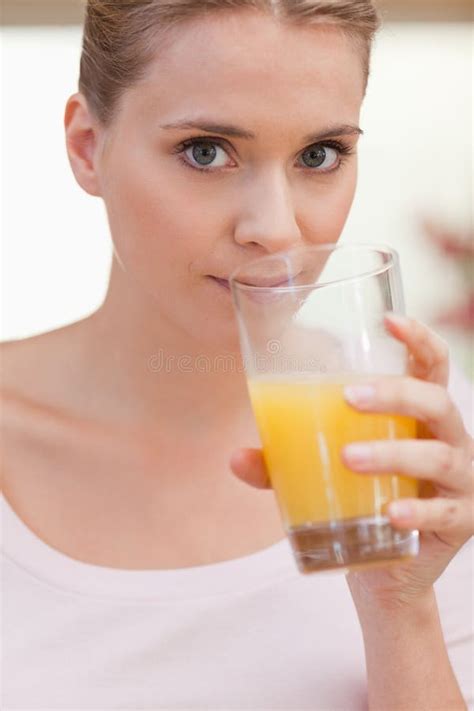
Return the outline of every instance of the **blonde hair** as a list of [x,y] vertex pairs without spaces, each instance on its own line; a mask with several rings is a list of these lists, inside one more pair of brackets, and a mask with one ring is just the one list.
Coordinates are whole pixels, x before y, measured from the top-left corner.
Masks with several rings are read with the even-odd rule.
[[370,57],[373,38],[380,25],[379,15],[371,0],[87,0],[79,83],[79,89],[85,96],[92,111],[103,124],[109,123],[113,118],[118,102],[125,90],[142,78],[156,50],[156,38],[186,20],[211,13],[242,9],[249,9],[266,12],[280,21],[302,25],[325,23],[336,24],[360,45],[367,80],[369,73]]

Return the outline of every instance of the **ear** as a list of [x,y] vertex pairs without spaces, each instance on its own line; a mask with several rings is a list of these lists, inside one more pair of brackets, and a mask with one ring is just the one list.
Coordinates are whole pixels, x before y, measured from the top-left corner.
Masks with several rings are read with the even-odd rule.
[[75,177],[78,183],[85,191],[91,195],[100,197],[101,193],[98,167],[100,128],[98,121],[92,114],[85,98],[80,92],[70,97],[66,106],[64,120],[66,135],[66,146],[70,164]]

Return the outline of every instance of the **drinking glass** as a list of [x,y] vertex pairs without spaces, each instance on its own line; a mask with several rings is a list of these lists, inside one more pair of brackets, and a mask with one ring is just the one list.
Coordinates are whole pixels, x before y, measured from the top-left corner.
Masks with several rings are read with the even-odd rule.
[[285,529],[300,573],[309,573],[334,568],[358,568],[399,561],[416,555],[419,549],[418,530],[394,530],[385,510],[393,499],[419,496],[417,479],[393,473],[356,474],[343,464],[340,451],[347,443],[382,439],[417,438],[416,419],[395,414],[361,413],[351,407],[344,398],[344,388],[347,384],[370,382],[375,376],[396,377],[407,372],[407,348],[385,330],[384,317],[386,312],[404,313],[404,305],[398,253],[387,246],[322,244],[317,246],[299,248],[257,258],[234,270],[229,280],[238,324],[241,349],[250,398],[262,445],[264,458]]

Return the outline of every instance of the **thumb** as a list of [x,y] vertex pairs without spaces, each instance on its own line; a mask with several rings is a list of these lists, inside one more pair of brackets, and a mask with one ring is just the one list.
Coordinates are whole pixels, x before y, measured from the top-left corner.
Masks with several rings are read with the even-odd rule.
[[262,451],[263,450],[246,448],[237,450],[231,455],[230,465],[232,472],[240,479],[250,485],[260,489],[268,489],[272,487],[267,473]]

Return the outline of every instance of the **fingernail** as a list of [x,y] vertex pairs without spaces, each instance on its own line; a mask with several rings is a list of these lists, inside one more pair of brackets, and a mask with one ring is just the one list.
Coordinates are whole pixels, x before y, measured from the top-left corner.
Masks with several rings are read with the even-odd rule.
[[400,519],[408,519],[413,517],[415,512],[412,504],[408,502],[402,501],[392,502],[389,506],[389,515],[395,518]]
[[376,389],[373,385],[366,384],[362,385],[350,385],[345,387],[344,392],[346,400],[353,404],[360,406],[368,406],[372,404],[375,398]]
[[373,457],[373,451],[371,445],[357,443],[348,445],[344,449],[344,453],[347,459],[350,461],[351,465],[358,467],[367,467],[372,463]]
[[408,320],[404,315],[398,314],[391,312],[387,312],[384,316],[396,325],[402,327],[406,326],[408,322]]

